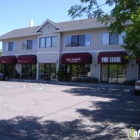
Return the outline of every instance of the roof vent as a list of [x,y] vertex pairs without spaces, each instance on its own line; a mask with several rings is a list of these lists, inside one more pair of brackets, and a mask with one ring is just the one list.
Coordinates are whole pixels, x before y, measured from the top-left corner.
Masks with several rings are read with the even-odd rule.
[[29,27],[33,27],[33,21],[32,18],[29,22]]

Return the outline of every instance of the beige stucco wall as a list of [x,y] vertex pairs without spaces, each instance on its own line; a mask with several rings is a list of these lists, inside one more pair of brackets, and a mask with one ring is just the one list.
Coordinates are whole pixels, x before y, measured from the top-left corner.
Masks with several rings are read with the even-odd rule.
[[[36,51],[41,52],[57,52],[58,54],[59,50],[59,47],[60,33],[56,33],[53,31],[57,28],[55,27],[49,23],[47,23],[40,29],[41,35],[39,35],[37,39],[38,41],[37,40],[38,44],[38,50]],[[39,39],[42,37],[51,37],[52,36],[57,36],[58,38],[58,46],[56,47],[40,48],[39,47]]]
[[[22,41],[24,40],[28,40],[37,39],[37,36],[28,36],[30,37],[26,37],[18,38],[14,39],[4,40],[2,44],[2,56],[7,55],[16,55],[14,56],[29,54],[36,54],[37,52],[37,47],[36,50],[22,50]],[[13,41],[17,42],[17,50],[15,51],[4,51],[4,43],[7,42],[13,42]]]
[[[78,31],[64,32],[62,38],[62,46],[61,46],[62,48],[61,49],[62,53],[73,52],[86,52],[91,51],[89,52],[93,51],[91,52],[106,51],[116,51],[125,50],[119,45],[101,45],[101,33],[106,32],[107,30],[107,28],[104,28],[100,29],[96,29],[88,30]],[[79,47],[80,46],[74,47],[66,47],[66,36],[69,35],[79,35],[82,34],[91,34],[91,46],[81,46]]]
[[98,59],[98,52],[93,52],[92,54],[91,52],[92,58],[91,71],[91,77],[93,77],[98,78],[99,81],[100,77],[100,65],[97,63]]
[[37,59],[38,63],[54,63],[58,62],[58,53],[45,53],[43,54],[37,54]]

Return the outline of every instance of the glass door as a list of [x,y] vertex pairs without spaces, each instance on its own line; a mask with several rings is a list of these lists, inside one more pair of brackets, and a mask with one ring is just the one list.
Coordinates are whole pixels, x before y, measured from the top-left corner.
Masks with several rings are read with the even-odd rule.
[[51,70],[50,63],[46,63],[45,65],[44,72],[44,80],[50,80],[51,78]]
[[117,64],[109,64],[109,83],[118,83],[117,76]]
[[72,65],[70,64],[66,64],[65,67],[65,81],[71,81],[72,77]]
[[104,83],[108,82],[108,64],[102,64],[101,67],[101,82],[106,82]]

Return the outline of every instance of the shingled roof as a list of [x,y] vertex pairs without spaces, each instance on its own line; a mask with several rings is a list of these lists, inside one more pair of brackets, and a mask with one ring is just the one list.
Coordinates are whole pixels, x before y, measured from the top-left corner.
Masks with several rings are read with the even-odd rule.
[[[58,32],[62,32],[67,31],[80,30],[85,29],[98,28],[105,27],[105,25],[104,25],[99,22],[98,23],[96,18],[90,18],[88,19],[72,20],[70,21],[55,23],[56,26],[59,27],[61,27],[55,31]],[[39,30],[41,26],[42,28],[42,25],[38,26],[30,27],[20,29],[16,29],[9,32],[0,36],[0,40],[8,39],[10,38],[14,38],[28,36],[41,34],[42,33],[38,32],[38,28]],[[43,25],[44,27],[44,22]],[[48,21],[50,21],[49,19]]]
[[97,18],[89,18],[87,19],[73,20],[69,21],[56,23],[60,28],[61,26],[61,30],[59,31],[65,31],[76,30],[89,29],[94,28],[98,28],[105,27],[105,25],[100,23],[101,22],[97,22]]

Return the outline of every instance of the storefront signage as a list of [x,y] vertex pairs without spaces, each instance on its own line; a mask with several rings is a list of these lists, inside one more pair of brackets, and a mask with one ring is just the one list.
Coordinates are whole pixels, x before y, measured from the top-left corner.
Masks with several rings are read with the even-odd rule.
[[29,63],[29,61],[26,61],[18,60],[18,63]]
[[102,57],[101,60],[102,63],[121,63],[122,62],[121,57]]
[[70,63],[77,63],[81,61],[81,58],[66,58],[66,61]]
[[6,61],[4,60],[2,60],[2,63],[6,63]]

